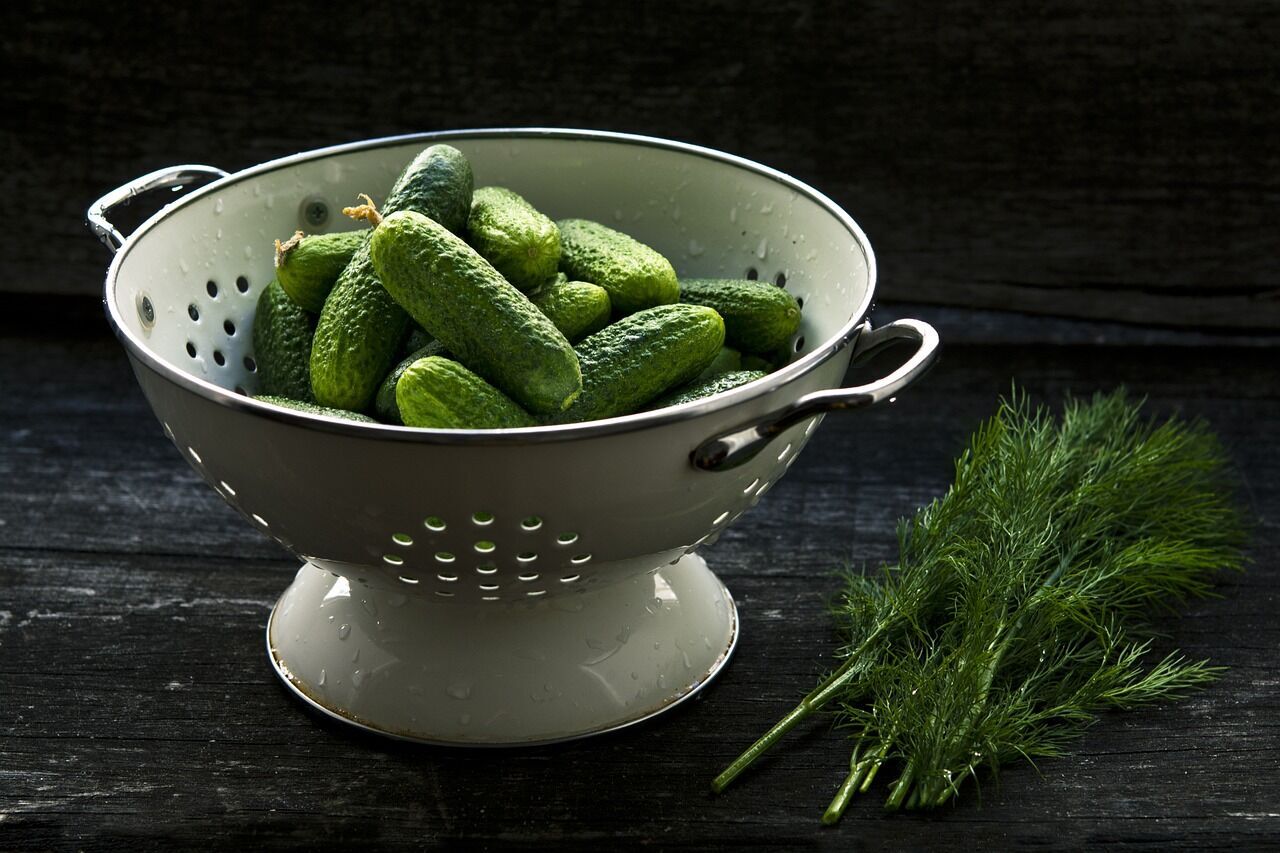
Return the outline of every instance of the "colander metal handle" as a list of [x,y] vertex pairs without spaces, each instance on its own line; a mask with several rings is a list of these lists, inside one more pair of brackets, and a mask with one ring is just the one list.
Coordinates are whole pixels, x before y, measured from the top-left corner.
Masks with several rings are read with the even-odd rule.
[[103,195],[89,207],[86,217],[88,227],[113,254],[123,246],[126,237],[105,218],[111,210],[120,205],[129,203],[133,198],[151,191],[165,188],[176,189],[203,179],[213,179],[225,177],[229,174],[219,168],[203,165],[180,165],[157,170],[137,178]]
[[712,438],[697,447],[691,455],[692,464],[701,470],[718,471],[734,468],[752,459],[777,436],[790,427],[815,415],[830,411],[862,408],[891,398],[929,369],[936,358],[940,341],[937,332],[927,323],[912,319],[901,319],[874,330],[865,322],[854,340],[853,360],[864,359],[891,344],[905,340],[918,343],[916,351],[905,363],[887,376],[872,383],[851,388],[818,391],[801,397],[789,405],[764,417],[761,421]]

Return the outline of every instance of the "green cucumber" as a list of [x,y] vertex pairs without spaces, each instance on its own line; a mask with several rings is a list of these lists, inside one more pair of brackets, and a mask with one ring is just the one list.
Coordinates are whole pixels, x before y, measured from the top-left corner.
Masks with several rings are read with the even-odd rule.
[[412,363],[405,371],[396,385],[396,403],[406,426],[445,429],[496,429],[535,426],[535,420],[516,403],[476,374],[457,362],[438,356],[428,356]]
[[674,269],[668,260],[655,250],[623,233],[589,220],[569,219],[558,222],[561,235],[561,254],[560,267],[570,279],[590,282],[601,286],[608,292],[614,312],[625,315],[654,306],[679,302],[680,289]]
[[742,370],[742,356],[738,351],[728,347],[723,347],[715,358],[699,376],[694,379],[694,383],[698,383],[718,375]]
[[786,345],[799,326],[801,315],[800,308],[793,296],[781,287],[754,280],[684,279],[680,283],[680,302],[712,307],[724,318],[727,344],[745,352],[763,354],[769,354]]
[[538,211],[521,196],[507,188],[491,186],[475,189],[467,226],[468,242],[517,289],[526,293],[555,274],[560,258],[561,246],[559,230],[553,221]]
[[581,342],[577,348],[583,376],[583,390],[574,405],[549,422],[569,423],[613,417],[631,413],[671,389],[687,383],[702,372],[719,353],[724,341],[724,322],[712,308],[677,304],[653,307],[633,314],[608,326]]
[[577,356],[564,335],[532,303],[465,242],[427,216],[403,210],[386,217],[374,230],[371,245],[372,261],[385,288],[408,313],[439,340],[457,360],[506,393],[530,412],[547,415],[568,407],[581,391],[582,381]]
[[316,405],[311,403],[276,395],[258,395],[253,399],[306,413],[337,418],[364,423],[378,423],[374,419],[365,415],[341,409]]
[[291,299],[277,280],[272,280],[258,297],[252,332],[255,368],[257,373],[259,390],[266,394],[282,396],[305,401],[312,400],[309,368],[315,317],[301,308]]
[[[779,366],[771,359],[763,356],[752,354],[743,354],[741,361],[741,369],[761,371],[767,373],[773,372]],[[784,357],[782,363],[787,363]]]
[[603,328],[609,321],[612,311],[609,295],[603,288],[587,282],[562,280],[553,278],[528,295],[531,302],[550,319],[572,344]]
[[[373,267],[366,238],[340,275],[326,301],[317,326],[311,359],[311,380],[315,399],[322,404],[350,410],[366,410],[394,360],[411,319],[383,287]],[[383,214],[409,209],[433,218],[446,228],[463,229],[469,211],[473,180],[470,165],[457,149],[440,143],[427,148],[417,156],[393,186],[384,205]]]
[[366,231],[352,231],[327,234],[305,235],[300,231],[283,243],[276,241],[275,267],[277,280],[297,305],[314,314],[319,314],[339,275],[350,261],[355,252],[368,235]]
[[766,373],[762,371],[734,371],[720,374],[705,380],[697,381],[661,397],[645,408],[651,410],[677,405],[712,396],[732,389],[764,377]]
[[407,368],[415,362],[429,356],[448,356],[440,342],[432,339],[422,347],[405,357],[390,371],[377,390],[374,402],[374,412],[378,419],[386,423],[399,424],[403,423],[396,400],[396,385]]

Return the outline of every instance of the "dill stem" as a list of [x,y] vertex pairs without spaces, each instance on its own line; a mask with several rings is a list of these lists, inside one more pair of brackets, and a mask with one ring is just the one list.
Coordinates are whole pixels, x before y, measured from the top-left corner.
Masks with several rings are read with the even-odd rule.
[[886,809],[896,810],[901,807],[909,789],[911,789],[914,769],[912,761],[908,761],[899,779],[895,782],[894,787],[885,805]]
[[737,758],[712,781],[712,791],[719,794],[758,758],[789,731],[836,695],[856,672],[856,665],[861,655],[867,648],[888,626],[890,622],[886,621],[879,624],[833,673]]
[[824,825],[833,825],[839,821],[855,791],[865,766],[863,762],[857,762],[839,788],[823,815],[821,820]]

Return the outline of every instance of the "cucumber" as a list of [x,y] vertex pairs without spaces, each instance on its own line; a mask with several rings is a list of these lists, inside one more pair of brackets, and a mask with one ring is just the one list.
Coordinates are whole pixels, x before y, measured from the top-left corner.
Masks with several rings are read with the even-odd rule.
[[402,358],[412,354],[416,352],[435,340],[433,336],[415,323],[412,327],[401,346],[400,353]]
[[374,419],[362,414],[336,408],[320,406],[311,403],[276,395],[257,395],[254,399],[264,402],[306,413],[326,416],[364,423],[378,423]]
[[530,301],[551,320],[570,342],[574,343],[604,327],[609,321],[612,309],[609,295],[602,287],[586,282],[561,280],[554,277],[529,294]]
[[460,362],[506,393],[529,411],[540,414],[559,412],[569,406],[581,391],[582,381],[577,356],[564,335],[521,293],[471,247],[432,219],[414,212],[404,211],[387,216],[375,229],[371,241],[372,260],[386,290]]
[[555,274],[560,259],[561,245],[559,230],[553,221],[538,211],[517,193],[502,187],[491,186],[477,189],[474,193],[467,226],[468,242],[517,289],[528,292]]
[[438,356],[429,356],[413,362],[405,371],[396,386],[396,401],[406,426],[443,429],[493,429],[527,427],[537,424],[533,418],[516,403],[476,374],[457,362]]
[[743,354],[741,361],[741,368],[745,370],[754,370],[769,373],[777,369],[777,364],[770,358],[753,354]]
[[[315,399],[323,405],[352,410],[365,410],[395,359],[396,353],[411,319],[383,287],[373,267],[366,238],[341,274],[325,302],[316,330],[311,359],[311,380]],[[384,205],[384,215],[399,210],[413,210],[435,219],[446,228],[463,229],[469,211],[473,181],[470,165],[457,149],[440,143],[427,148],[417,156],[393,186]]]
[[738,351],[728,347],[722,347],[720,351],[715,358],[699,376],[694,379],[694,383],[698,383],[718,375],[737,371],[742,369],[742,356]]
[[378,419],[386,423],[399,424],[403,423],[396,400],[396,385],[407,368],[415,362],[429,356],[448,356],[442,344],[433,339],[426,344],[403,359],[390,371],[377,390],[374,402],[374,412]]
[[706,380],[696,381],[690,385],[676,390],[659,398],[649,405],[645,410],[652,410],[681,404],[708,397],[737,387],[767,376],[764,371],[733,371],[714,376]]
[[630,414],[670,389],[686,384],[704,370],[720,351],[724,338],[724,322],[712,308],[678,304],[654,307],[633,314],[608,326],[581,342],[577,348],[583,376],[583,390],[575,403],[566,411],[551,419],[551,423],[571,423]]
[[282,396],[305,401],[312,400],[309,367],[315,318],[296,304],[287,294],[278,280],[272,280],[258,297],[253,324],[252,336],[259,391],[265,394]]
[[297,305],[314,314],[319,314],[323,308],[325,300],[340,274],[347,265],[360,244],[368,236],[366,231],[352,231],[307,236],[298,230],[293,237],[283,243],[276,241],[275,267],[277,280]]
[[625,315],[654,306],[679,302],[680,289],[674,269],[668,260],[655,250],[627,235],[595,222],[579,219],[568,219],[558,222],[561,235],[561,251],[560,268],[570,279],[590,282],[601,286],[608,292],[614,312]]
[[680,283],[680,302],[712,307],[724,318],[727,344],[748,353],[769,354],[784,346],[799,327],[801,313],[797,301],[783,288],[753,280],[683,279]]

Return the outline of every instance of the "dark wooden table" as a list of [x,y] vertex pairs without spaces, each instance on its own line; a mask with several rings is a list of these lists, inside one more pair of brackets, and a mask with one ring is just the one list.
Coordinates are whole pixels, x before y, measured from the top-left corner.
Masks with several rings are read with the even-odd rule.
[[[263,651],[263,629],[269,609],[297,566],[293,558],[249,527],[196,477],[163,436],[92,299],[9,296],[0,305],[0,827],[0,850],[229,848],[233,849],[470,847],[597,850],[602,848],[1069,849],[1107,844],[1152,850],[1280,846],[1280,572],[1280,387],[1275,337],[1227,337],[914,306],[900,311],[937,322],[947,344],[940,366],[891,406],[827,420],[790,474],[705,554],[739,601],[742,642],[730,666],[699,698],[650,723],[623,732],[551,748],[475,751],[412,747],[359,734],[307,712],[276,680]],[[841,736],[818,722],[793,737],[721,798],[708,794],[710,777],[809,688],[828,662],[834,634],[823,604],[837,587],[832,572],[844,562],[892,559],[895,520],[947,487],[952,457],[1013,380],[1046,401],[1126,383],[1157,412],[1203,416],[1220,432],[1243,476],[1242,499],[1256,519],[1251,569],[1168,623],[1167,645],[1230,667],[1221,681],[1181,703],[1103,718],[1069,758],[1009,768],[1000,780],[933,814],[885,816],[882,790],[855,802],[838,828],[822,828],[817,819],[842,776],[848,754]]]

